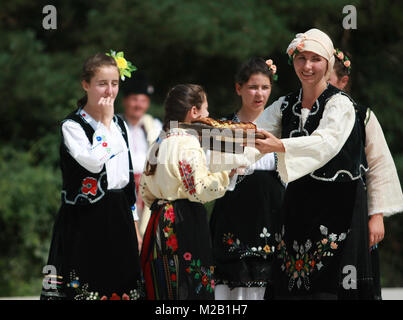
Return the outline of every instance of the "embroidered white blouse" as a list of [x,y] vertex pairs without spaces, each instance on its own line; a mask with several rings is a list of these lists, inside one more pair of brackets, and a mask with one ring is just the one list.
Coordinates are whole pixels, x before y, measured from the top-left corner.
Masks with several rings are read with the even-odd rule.
[[[143,199],[146,205],[150,207],[155,199],[162,199],[172,201],[178,199],[187,199],[194,202],[204,203],[222,197],[226,191],[230,181],[229,176],[229,170],[244,165],[249,165],[253,162],[242,155],[233,155],[216,152],[211,152],[213,160],[210,159],[210,170],[207,164],[207,160],[206,155],[198,140],[195,136],[188,133],[183,129],[176,128],[170,130],[163,141],[154,143],[149,150],[147,158],[151,163],[158,164],[153,175],[142,174],[140,185],[140,191]],[[158,156],[155,156],[155,150],[158,146]]]
[[[62,131],[63,139],[68,151],[75,160],[83,167],[89,171],[95,173],[99,173],[105,164],[107,175],[108,189],[120,189],[125,187],[129,181],[129,165],[128,150],[125,142],[119,127],[112,121],[109,129],[105,127],[102,123],[96,121],[87,113],[80,108],[79,113],[91,126],[95,132],[93,136],[92,142],[89,141],[81,125],[74,121],[70,120],[65,121],[62,125]],[[134,207],[133,213],[134,221],[138,220],[137,210]],[[126,125],[126,131],[130,134]]]
[[365,149],[369,170],[366,175],[368,190],[368,209],[369,215],[381,213],[385,216],[390,216],[399,212],[403,212],[403,198],[402,189],[394,162],[381,127],[374,113],[370,111],[370,117],[366,127],[366,144]]
[[[347,97],[336,93],[327,103],[321,120],[317,129],[309,137],[288,138],[282,139],[286,152],[278,154],[278,171],[283,181],[290,182],[299,178],[323,166],[338,153],[348,138],[354,125],[355,110],[351,102]],[[403,199],[401,187],[395,166],[381,128],[374,114],[372,112],[366,127],[366,145],[365,149],[369,170],[366,174],[368,189],[368,215],[383,213],[386,217],[403,210]],[[281,135],[281,105],[285,97],[281,97],[266,109],[257,121],[258,127],[267,130],[279,138]],[[300,121],[305,122],[310,110],[302,108]]]
[[[336,94],[330,98],[325,107],[322,118],[316,130],[309,136],[281,139],[286,151],[285,153],[278,153],[278,170],[281,178],[284,182],[288,183],[297,179],[318,169],[324,165],[335,156],[341,149],[347,140],[353,128],[355,119],[355,111],[352,102],[346,97],[341,94]],[[256,122],[258,127],[272,133],[277,137],[281,137],[281,122],[282,114],[280,108],[285,97],[282,97],[265,109]],[[300,121],[303,121],[301,116]]]

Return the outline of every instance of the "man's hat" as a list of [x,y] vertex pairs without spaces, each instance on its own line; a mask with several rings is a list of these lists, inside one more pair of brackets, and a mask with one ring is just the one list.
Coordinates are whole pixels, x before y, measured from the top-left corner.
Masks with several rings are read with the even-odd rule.
[[147,78],[145,74],[141,71],[137,71],[133,73],[131,78],[126,78],[126,80],[121,84],[121,88],[123,95],[123,96],[127,96],[131,94],[144,94],[150,96],[154,91],[154,87],[149,83]]

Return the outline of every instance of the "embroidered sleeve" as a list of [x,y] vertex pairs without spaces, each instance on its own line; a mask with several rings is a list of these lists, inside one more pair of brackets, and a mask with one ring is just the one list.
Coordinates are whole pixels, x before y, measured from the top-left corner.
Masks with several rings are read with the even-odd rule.
[[177,164],[183,189],[189,200],[191,200],[203,203],[210,201],[223,196],[229,184],[229,172],[225,171],[213,173],[208,170],[205,154],[202,148],[184,149],[180,155],[179,160]]
[[63,123],[62,128],[63,140],[69,152],[76,161],[82,166],[91,172],[96,173],[101,171],[105,162],[112,158],[119,153],[123,151],[123,146],[103,124],[99,123],[97,128],[93,136],[92,143],[90,143],[84,131],[80,125],[73,121],[67,121]]
[[366,146],[365,150],[369,167],[369,171],[366,173],[368,189],[368,211],[369,215],[381,213],[385,216],[389,216],[395,213],[403,211],[403,197],[400,183],[396,168],[381,127],[374,113],[372,112],[366,127]]
[[335,156],[341,149],[347,140],[353,128],[355,121],[355,112],[352,102],[346,97],[338,93],[330,99],[327,103],[321,120],[316,130],[309,136],[281,139],[285,148],[285,153],[277,153],[278,159],[278,169],[281,179],[287,183],[295,180],[318,169],[324,165]]

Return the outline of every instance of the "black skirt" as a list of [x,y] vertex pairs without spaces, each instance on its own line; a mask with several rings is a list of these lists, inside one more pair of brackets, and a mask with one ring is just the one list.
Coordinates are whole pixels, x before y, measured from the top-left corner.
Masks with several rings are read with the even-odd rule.
[[173,201],[156,200],[151,207],[151,216],[144,235],[141,257],[141,262],[144,276],[147,300],[214,300],[214,271],[206,208],[202,204],[183,199]]
[[45,277],[41,299],[131,299],[135,300],[144,296],[137,240],[133,217],[128,201],[123,190],[108,190],[102,199],[93,204],[84,206],[63,204],[60,209],[55,222],[49,256],[48,263],[55,272]]
[[374,299],[371,263],[369,257],[368,234],[368,216],[366,202],[366,192],[361,180],[346,182],[324,182],[306,176],[288,184],[284,199],[283,210],[284,223],[280,233],[276,234],[277,248],[277,257],[274,270],[275,286],[275,298],[280,299]]
[[210,221],[210,226],[213,244],[214,260],[216,267],[215,271],[217,284],[227,284],[230,288],[237,287],[266,287],[272,280],[272,266],[274,246],[274,234],[279,226],[280,210],[284,192],[284,188],[276,171],[260,171],[256,170],[253,174],[245,176],[237,185],[234,191],[227,191],[223,197],[216,200]]

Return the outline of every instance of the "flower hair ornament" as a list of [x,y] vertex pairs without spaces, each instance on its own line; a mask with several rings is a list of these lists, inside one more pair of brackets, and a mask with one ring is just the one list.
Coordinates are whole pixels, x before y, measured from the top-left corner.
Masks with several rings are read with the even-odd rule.
[[300,52],[301,52],[304,47],[304,45],[303,41],[306,40],[306,35],[303,33],[297,33],[295,39],[292,40],[286,51],[289,57],[288,62],[289,65],[292,65],[292,63],[294,56]]
[[273,80],[276,81],[278,80],[278,75],[276,74],[277,70],[277,68],[275,64],[274,66],[272,59],[269,59],[265,61],[266,65],[267,65],[269,70],[271,71],[273,76]]
[[351,61],[340,49],[336,48],[333,53],[336,58],[341,61],[345,68],[347,69],[349,75],[351,71]]
[[107,56],[110,56],[114,58],[117,64],[117,65],[122,81],[124,81],[126,76],[130,78],[131,76],[131,72],[137,71],[137,67],[136,67],[129,61],[124,58],[124,54],[122,51],[118,52],[111,50],[110,49],[110,53],[106,53]]

